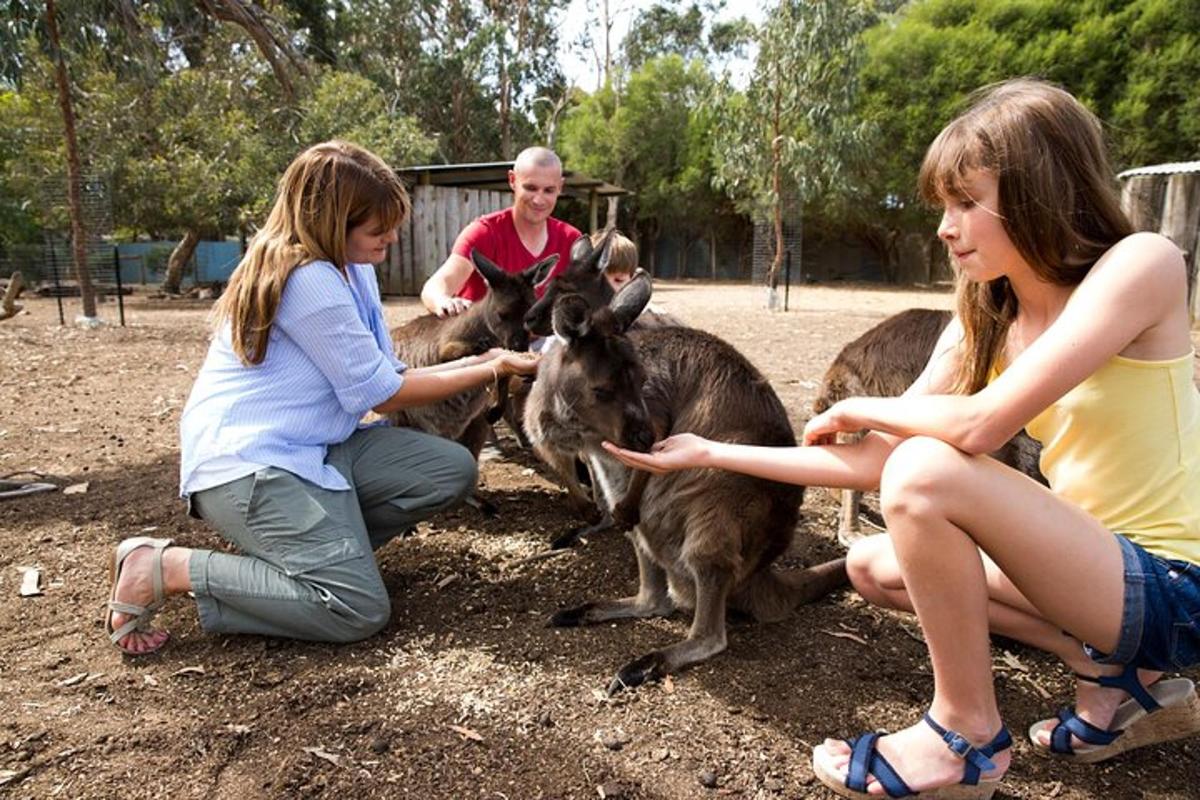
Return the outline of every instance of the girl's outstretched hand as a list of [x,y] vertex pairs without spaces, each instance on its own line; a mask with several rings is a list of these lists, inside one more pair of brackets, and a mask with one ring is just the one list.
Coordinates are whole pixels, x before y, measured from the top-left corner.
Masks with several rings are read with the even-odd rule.
[[649,453],[643,453],[624,449],[606,441],[602,443],[604,449],[628,467],[642,470],[655,474],[661,474],[678,470],[705,466],[705,461],[709,453],[709,440],[689,433],[675,435],[654,444]]
[[835,443],[838,433],[857,433],[863,428],[848,412],[847,401],[840,401],[825,411],[809,420],[806,424],[803,432],[802,441],[803,445],[827,445]]

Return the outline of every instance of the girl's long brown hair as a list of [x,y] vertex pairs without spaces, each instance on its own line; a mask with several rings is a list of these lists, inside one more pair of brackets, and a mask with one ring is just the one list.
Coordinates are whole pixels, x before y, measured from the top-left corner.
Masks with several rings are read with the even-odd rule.
[[[1066,90],[1040,80],[1021,78],[985,87],[972,94],[970,108],[944,128],[927,151],[919,176],[919,189],[925,201],[941,205],[951,198],[964,196],[963,175],[973,168],[995,174],[999,187],[999,212],[1009,238],[1040,279],[1061,286],[1076,286],[1105,251],[1134,230],[1121,210],[1099,120]],[[971,281],[960,270],[956,279],[957,312],[964,330],[964,344],[953,391],[969,394],[982,389],[1004,346],[1007,331],[1017,312],[1017,299],[1006,277],[982,283]]]
[[309,147],[290,164],[280,180],[275,201],[264,226],[254,236],[213,312],[216,325],[230,319],[233,349],[241,361],[248,366],[261,363],[265,357],[271,328],[287,279],[295,268],[314,261],[327,261],[344,270],[347,264],[346,243],[349,230],[371,221],[382,231],[397,227],[409,213],[408,195],[396,174],[380,158],[351,142],[331,141]]

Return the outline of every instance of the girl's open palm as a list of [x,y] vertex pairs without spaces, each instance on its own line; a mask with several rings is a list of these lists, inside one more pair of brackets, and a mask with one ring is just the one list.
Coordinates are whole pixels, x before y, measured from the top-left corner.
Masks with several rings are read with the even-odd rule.
[[656,443],[649,453],[642,453],[621,448],[609,442],[603,442],[603,448],[627,466],[657,474],[703,466],[703,460],[708,452],[708,440],[690,433],[675,435]]

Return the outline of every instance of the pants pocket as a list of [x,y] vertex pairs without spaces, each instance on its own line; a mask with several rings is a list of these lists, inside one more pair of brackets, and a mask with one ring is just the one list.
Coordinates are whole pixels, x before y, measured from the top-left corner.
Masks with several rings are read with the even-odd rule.
[[291,473],[275,468],[267,468],[256,472],[247,505],[246,525],[261,542],[270,559],[290,577],[300,576],[339,563],[360,557],[365,553],[361,541],[366,534],[357,532],[348,522],[348,505],[357,503],[353,492],[335,493],[310,485]]

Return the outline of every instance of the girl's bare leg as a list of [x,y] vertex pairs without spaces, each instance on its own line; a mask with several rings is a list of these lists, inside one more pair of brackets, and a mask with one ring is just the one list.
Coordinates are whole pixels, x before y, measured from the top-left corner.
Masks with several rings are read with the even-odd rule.
[[[1119,635],[1124,592],[1122,555],[1115,536],[1088,515],[1051,494],[1047,489],[989,458],[969,456],[938,440],[919,436],[899,444],[884,468],[880,498],[907,603],[917,612],[929,648],[936,686],[930,714],[945,727],[958,731],[976,745],[989,741],[1001,726],[992,682],[989,630],[994,621],[1054,652],[1065,652],[1084,640],[1107,652],[1115,647]],[[915,791],[959,781],[963,765],[928,726],[920,723],[880,740],[879,749]],[[996,603],[983,554],[988,556],[1016,592]],[[844,742],[828,739],[823,747],[843,765],[850,753]],[[992,758],[1002,772],[1011,757],[1007,750]],[[869,791],[882,794],[882,787],[873,781]]]

